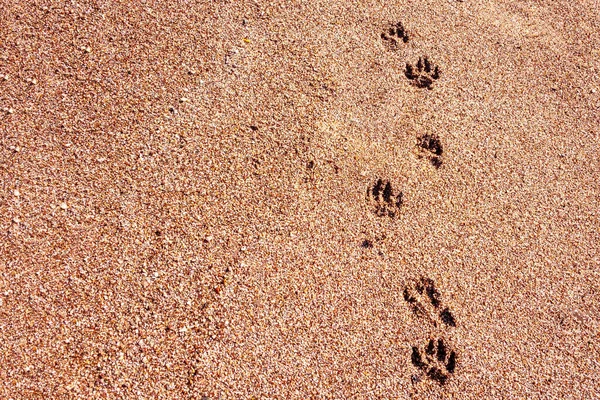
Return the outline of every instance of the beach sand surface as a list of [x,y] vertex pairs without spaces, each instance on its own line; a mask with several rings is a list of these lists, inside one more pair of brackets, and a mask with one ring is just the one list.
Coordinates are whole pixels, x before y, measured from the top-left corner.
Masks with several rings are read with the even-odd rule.
[[[148,1],[7,1],[0,9],[0,398],[13,399],[63,398],[272,399],[600,398],[600,198],[598,145],[600,132],[600,10],[597,1],[321,1]],[[423,87],[406,72],[408,62],[418,74],[418,58],[430,87]],[[402,35],[389,32],[402,24]]]

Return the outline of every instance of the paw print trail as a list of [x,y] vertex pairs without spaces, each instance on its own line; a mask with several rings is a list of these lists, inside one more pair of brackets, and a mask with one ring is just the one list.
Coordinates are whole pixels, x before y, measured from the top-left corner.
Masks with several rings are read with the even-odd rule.
[[[456,327],[456,321],[449,307],[445,306],[442,301],[441,294],[437,289],[432,279],[422,277],[411,285],[404,287],[403,297],[415,315],[421,319],[427,319],[436,327],[442,327],[451,328]],[[438,337],[425,339],[426,344],[421,346],[412,346],[411,363],[420,370],[430,379],[443,386],[456,370],[457,352],[448,345],[441,333]]]

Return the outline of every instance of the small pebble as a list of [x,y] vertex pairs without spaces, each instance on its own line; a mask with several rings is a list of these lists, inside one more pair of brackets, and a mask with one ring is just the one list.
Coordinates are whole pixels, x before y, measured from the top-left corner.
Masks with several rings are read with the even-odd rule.
[[16,188],[13,192],[14,196],[19,197],[20,195],[20,191],[17,189]]
[[66,202],[62,202],[60,205],[60,208],[64,210],[67,210],[68,207]]
[[181,97],[179,101],[180,101],[180,103],[188,102],[189,100],[189,99],[185,97]]
[[12,221],[16,224],[19,224],[21,222],[20,218],[16,217],[14,217]]

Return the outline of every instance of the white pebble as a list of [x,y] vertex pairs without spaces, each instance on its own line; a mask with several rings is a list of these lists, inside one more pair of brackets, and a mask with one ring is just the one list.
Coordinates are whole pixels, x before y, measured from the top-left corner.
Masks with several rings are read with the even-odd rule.
[[60,208],[64,210],[67,210],[68,207],[66,202],[62,202],[60,205]]

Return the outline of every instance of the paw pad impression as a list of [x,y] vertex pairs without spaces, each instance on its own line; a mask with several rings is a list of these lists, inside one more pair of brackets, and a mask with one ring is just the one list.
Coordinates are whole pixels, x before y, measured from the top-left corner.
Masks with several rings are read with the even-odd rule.
[[440,76],[440,71],[438,66],[434,66],[430,61],[427,56],[423,57],[419,57],[417,64],[414,66],[409,63],[406,64],[405,71],[405,75],[417,88],[423,88],[432,89],[432,85]]
[[454,373],[456,366],[456,352],[447,346],[443,339],[440,338],[436,340],[430,339],[423,352],[417,347],[412,347],[411,361],[414,366],[425,372],[428,377],[441,385],[445,384],[450,375]]
[[378,179],[374,185],[367,189],[367,195],[374,204],[375,202],[375,213],[379,216],[388,216],[393,218],[400,209],[403,203],[403,193],[399,192],[395,193],[390,182]]
[[398,21],[398,23],[390,25],[388,29],[382,33],[381,32],[381,37],[383,41],[393,49],[396,49],[398,46],[398,42],[401,41],[407,43],[409,39],[408,33],[406,31],[402,23]]
[[417,144],[420,149],[424,152],[429,159],[431,163],[434,167],[438,168],[442,165],[442,161],[443,147],[441,142],[438,136],[434,134],[425,134],[417,138]]

